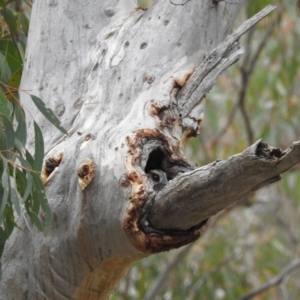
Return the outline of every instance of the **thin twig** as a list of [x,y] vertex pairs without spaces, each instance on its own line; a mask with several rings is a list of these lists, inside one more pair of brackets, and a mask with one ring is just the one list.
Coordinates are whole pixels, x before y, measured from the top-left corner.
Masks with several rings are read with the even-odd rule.
[[25,0],[26,4],[31,8],[32,8],[32,5],[33,1],[31,0]]
[[253,143],[254,139],[254,132],[252,128],[250,118],[246,109],[245,104],[247,89],[252,75],[260,54],[264,48],[268,39],[269,35],[273,32],[280,16],[279,13],[277,17],[271,24],[267,29],[257,48],[252,55],[250,50],[254,34],[254,30],[252,29],[249,34],[247,40],[247,44],[246,49],[248,49],[241,69],[242,79],[241,89],[239,95],[239,99],[238,101],[241,113],[243,117],[246,129],[248,140],[249,145]]
[[249,117],[245,108],[245,99],[249,82],[250,82],[250,78],[252,74],[252,72],[248,71],[249,62],[251,58],[251,46],[253,37],[255,32],[254,28],[252,28],[247,38],[247,44],[246,48],[248,49],[240,71],[241,71],[241,87],[239,92],[238,101],[238,106],[244,119],[244,121],[248,138],[248,143],[251,144],[253,143],[253,138],[254,136]]
[[278,13],[276,18],[267,29],[263,37],[254,54],[250,60],[248,66],[248,72],[253,73],[254,68],[258,60],[258,58],[260,54],[264,48],[266,44],[269,39],[269,37],[275,29],[275,28],[278,23],[282,14]]
[[[211,147],[219,141],[220,139],[226,132],[230,126],[234,118],[241,101],[241,96],[239,96],[238,100],[233,107],[228,116],[227,121],[223,128],[221,128],[217,134],[212,138],[209,144],[209,147]],[[247,44],[246,48],[247,50],[245,54],[245,57],[243,61],[246,62],[249,60],[250,60],[250,52],[252,51],[249,51],[251,43],[250,42],[255,31],[255,29],[254,27],[250,29],[248,34],[247,37]],[[241,89],[240,92],[241,94]]]
[[242,72],[242,88],[241,92],[239,96],[239,107],[244,120],[245,125],[248,138],[248,144],[250,145],[253,143],[254,139],[254,135],[250,120],[250,119],[245,107],[245,100],[246,92],[248,85],[249,81],[249,77],[247,76],[245,72]]
[[266,291],[267,290],[280,284],[286,277],[287,276],[298,268],[300,268],[300,259],[294,259],[288,266],[284,268],[282,272],[278,275],[264,284],[254,289],[249,293],[239,299],[240,300],[248,300]]
[[295,246],[296,248],[296,250],[299,246],[299,239],[298,239],[296,234],[292,231],[292,229],[289,225],[287,221],[283,219],[277,214],[274,216],[276,216],[275,220],[276,220],[280,228],[282,228],[287,232],[287,236],[288,236],[294,248]]
[[230,126],[233,120],[239,105],[239,102],[237,101],[230,112],[228,116],[227,121],[223,128],[219,130],[219,131],[211,140],[209,144],[209,147],[213,147],[221,138],[226,132]]
[[244,100],[246,95],[246,91],[247,87],[245,85],[249,83],[249,78],[252,74],[255,66],[258,60],[260,54],[264,48],[267,41],[267,37],[273,32],[280,16],[278,13],[278,16],[267,29],[262,39],[253,55],[250,50],[253,38],[255,31],[255,27],[251,28],[247,36],[246,48],[247,50],[243,61],[243,65],[240,70],[245,76],[241,88],[239,88],[239,95],[238,100],[233,107],[229,114],[225,125],[219,131],[211,140],[208,145],[208,147],[211,147],[219,141],[226,132],[230,126],[234,118],[238,108],[240,106],[243,115],[245,119],[245,122],[248,134],[248,141],[250,144],[253,143],[253,131],[251,127],[248,115],[244,106]]
[[202,151],[199,149],[196,150],[203,155],[204,159],[204,163],[206,164],[210,163],[213,159],[213,158],[211,154],[210,148],[210,144],[205,140],[203,134],[199,135],[200,145],[202,147]]
[[237,258],[247,250],[253,246],[254,245],[246,245],[242,247],[237,249],[236,249],[228,256],[216,265],[210,270],[204,274],[204,275],[194,286],[190,288],[190,294],[188,298],[187,299],[189,300],[194,299],[194,296],[197,291],[206,283],[211,276],[218,272],[226,265],[232,261]]
[[194,244],[190,244],[185,247],[179,251],[179,252],[170,263],[166,266],[164,270],[157,279],[153,285],[151,289],[149,289],[144,298],[146,300],[151,300],[155,299],[155,298],[161,290],[166,282],[170,273],[183,259],[188,253],[193,245]]

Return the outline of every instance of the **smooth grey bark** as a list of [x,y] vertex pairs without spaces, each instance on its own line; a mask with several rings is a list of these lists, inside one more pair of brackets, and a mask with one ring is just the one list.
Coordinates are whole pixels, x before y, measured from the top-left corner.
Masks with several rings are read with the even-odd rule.
[[[237,59],[242,52],[234,43],[228,43],[230,51],[223,51],[216,59],[217,65],[210,64],[204,57],[215,59],[207,54],[224,41],[243,3],[230,4],[220,2],[213,6],[211,1],[189,1],[181,6],[174,5],[169,1],[159,0],[147,11],[136,9],[135,1],[129,0],[76,1],[36,0],[33,5],[25,63],[21,87],[21,101],[43,130],[47,152],[42,176],[53,215],[53,223],[50,233],[45,236],[28,223],[25,216],[17,221],[22,230],[15,230],[7,243],[3,256],[3,278],[0,284],[0,299],[107,299],[132,262],[153,253],[179,247],[197,239],[205,229],[200,219],[195,221],[194,228],[173,233],[169,230],[159,229],[159,220],[153,220],[153,229],[145,225],[152,202],[156,203],[165,190],[160,193],[155,192],[147,174],[152,169],[160,169],[166,173],[169,180],[178,180],[176,174],[194,169],[181,152],[182,141],[196,134],[203,118],[205,88],[210,89],[219,74]],[[69,134],[64,137],[38,113],[25,91],[40,97],[56,112]],[[200,83],[198,76],[206,62],[210,68],[204,75]],[[184,88],[186,82],[195,84],[194,93],[188,95],[189,88]],[[32,128],[32,121],[28,122],[29,133]],[[29,137],[31,148],[33,139]]]

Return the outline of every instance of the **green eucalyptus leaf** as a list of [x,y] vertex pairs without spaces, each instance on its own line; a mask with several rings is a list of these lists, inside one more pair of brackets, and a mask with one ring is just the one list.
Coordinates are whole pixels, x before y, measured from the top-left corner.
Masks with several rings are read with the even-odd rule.
[[24,43],[25,42],[19,39],[17,43],[18,49],[23,62],[24,62],[25,58],[25,56],[26,44]]
[[44,230],[43,224],[41,222],[37,215],[29,209],[27,209],[27,212],[32,223],[37,227],[39,231],[43,232]]
[[28,170],[26,173],[26,186],[22,197],[22,201],[25,202],[29,196],[32,190],[33,184],[33,179],[31,174]]
[[13,230],[16,225],[14,218],[14,214],[13,209],[11,205],[7,205],[6,208],[6,213],[5,211],[6,216],[5,221],[5,229],[7,237],[8,239],[11,234]]
[[19,13],[20,22],[21,22],[22,29],[26,36],[28,36],[29,25],[29,21],[27,17],[24,13]]
[[26,161],[32,166],[34,166],[34,159],[30,153],[28,153],[30,152],[26,150],[25,152],[26,154]]
[[39,98],[33,95],[31,95],[31,97],[36,106],[43,115],[57,128],[62,132],[66,134],[67,134],[67,132],[62,126],[60,121],[55,115],[51,109],[46,107],[43,101]]
[[29,162],[22,157],[20,156],[18,156],[18,158],[20,161],[23,168],[25,169],[24,172],[28,171],[32,171],[32,172],[34,171],[33,168],[29,163]]
[[23,145],[24,146],[26,145],[27,137],[27,128],[25,120],[21,121],[18,121],[18,125],[15,134],[16,132],[16,136],[18,139]]
[[16,153],[17,153],[21,156],[23,156],[23,155],[25,151],[25,149],[23,145],[18,138],[15,137],[14,146]]
[[2,225],[1,227],[0,225],[0,256],[1,258],[4,249],[5,243],[7,239],[5,232]]
[[14,107],[14,114],[18,124],[15,134],[16,138],[22,143],[23,147],[25,147],[27,139],[27,135],[26,116],[24,110],[20,104],[16,99],[14,99],[12,100]]
[[10,183],[8,170],[7,166],[7,162],[5,158],[2,158],[3,162],[3,172],[1,177],[1,181],[3,189],[3,193],[2,198],[0,204],[0,215],[2,215],[6,206],[8,200],[10,189]]
[[42,190],[41,199],[40,197],[41,205],[42,209],[45,215],[44,226],[45,226],[44,229],[46,234],[49,233],[51,227],[52,221],[52,213],[49,205],[48,200],[44,192]]
[[6,155],[5,151],[7,150],[6,138],[6,134],[4,130],[4,124],[3,119],[0,115],[0,152],[2,149],[2,155],[4,156]]
[[8,101],[3,92],[1,88],[0,90],[0,114],[6,116],[6,117],[10,117],[13,111],[13,106],[11,102],[9,101]]
[[0,81],[4,83],[4,84],[8,84],[9,79],[11,76],[12,72],[5,53],[2,53],[0,50]]
[[22,196],[24,195],[27,185],[27,181],[26,177],[23,172],[22,172],[17,168],[15,168],[14,177],[17,189],[19,194]]
[[[2,201],[4,193],[4,190],[1,183],[0,185],[0,206],[2,203]],[[1,225],[4,221],[5,216],[4,214],[0,214],[0,223]],[[1,173],[2,175],[2,172]]]
[[0,52],[3,54],[4,58],[8,65],[10,69],[11,74],[15,73],[15,72],[21,68],[22,68],[22,59],[20,55],[17,47],[13,40],[10,37],[9,39],[3,40],[1,40],[0,47]]
[[1,227],[0,225],[0,244],[1,246],[4,245],[5,241],[4,236],[5,238],[5,232],[2,225]]
[[5,128],[6,142],[6,146],[7,148],[5,152],[7,158],[11,158],[14,150],[14,146],[15,134],[12,124],[9,119],[4,116],[2,116],[3,124]]
[[26,121],[26,117],[25,112],[18,99],[14,98],[13,97],[12,102],[14,106],[14,111],[16,119],[18,123],[22,123]]
[[39,176],[35,173],[32,174],[33,178],[34,184],[36,196],[37,196],[40,202],[40,204],[44,213],[45,213],[45,233],[48,233],[50,229],[52,221],[52,215],[50,207],[44,190],[44,186],[41,180],[40,176]]
[[33,179],[34,189],[38,190],[43,191],[43,194],[45,194],[44,191],[44,186],[41,180],[40,175],[35,172],[33,172],[32,175]]
[[40,191],[39,191],[35,189],[34,189],[31,194],[32,196],[32,202],[31,211],[35,213],[37,216],[40,210]]
[[22,68],[21,68],[15,72],[9,77],[8,84],[11,88],[12,87],[18,88],[20,84],[22,72]]
[[[22,197],[22,201],[24,202],[27,200],[31,193],[33,188],[33,175],[35,175],[39,178],[40,178],[39,173],[36,174],[36,172],[32,170],[32,168],[29,163],[28,161],[27,161],[23,158],[19,156],[18,157],[24,169],[22,173],[20,170],[16,169],[16,179],[15,179],[17,186],[19,192]],[[25,152],[29,155],[25,157],[31,157],[28,151]],[[27,175],[25,177],[24,173],[25,174]]]
[[18,195],[15,189],[13,188],[10,189],[10,193],[12,204],[13,204],[18,215],[19,217],[21,214],[21,209]]
[[42,168],[44,155],[44,142],[42,133],[39,127],[35,121],[34,123],[35,141],[35,152],[34,165],[34,170],[38,171],[40,172]]
[[18,36],[17,25],[16,19],[14,15],[10,9],[6,8],[5,9],[1,9],[0,12],[4,18],[10,29],[13,35],[16,37]]

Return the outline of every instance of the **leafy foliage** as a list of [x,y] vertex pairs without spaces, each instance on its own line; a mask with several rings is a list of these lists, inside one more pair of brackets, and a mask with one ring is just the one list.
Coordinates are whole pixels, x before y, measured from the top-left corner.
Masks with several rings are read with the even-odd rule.
[[[25,211],[34,225],[41,231],[47,234],[50,229],[52,218],[50,209],[47,198],[44,191],[44,187],[40,177],[44,155],[44,143],[43,136],[38,124],[34,123],[35,151],[33,156],[26,148],[27,133],[26,122],[26,115],[23,107],[19,100],[18,92],[24,59],[25,50],[29,25],[28,19],[19,2],[8,4],[4,0],[0,0],[0,42],[0,256],[1,258],[5,243],[16,226],[17,228],[16,216],[21,216]],[[46,108],[42,100],[35,96],[31,95],[33,101],[44,116],[53,124],[64,133],[68,132],[61,126],[60,122],[50,109]]]

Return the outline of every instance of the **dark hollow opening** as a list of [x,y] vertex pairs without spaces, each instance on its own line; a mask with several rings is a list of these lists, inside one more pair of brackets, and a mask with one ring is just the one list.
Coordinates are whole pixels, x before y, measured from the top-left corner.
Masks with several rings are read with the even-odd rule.
[[159,169],[162,170],[162,165],[164,158],[165,160],[165,155],[163,151],[162,150],[158,148],[158,149],[153,150],[150,154],[148,158],[147,163],[145,169],[146,174],[148,171],[149,173],[149,170]]

